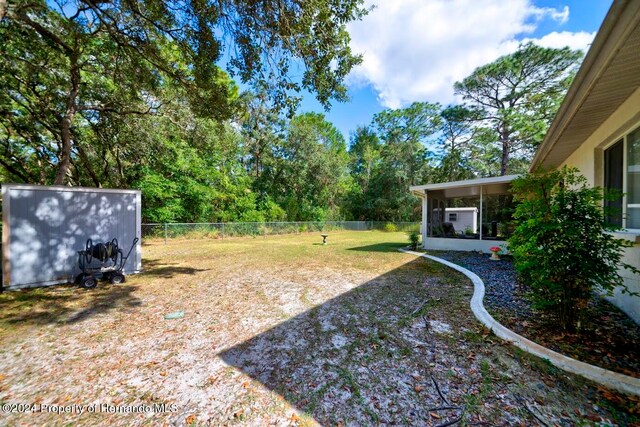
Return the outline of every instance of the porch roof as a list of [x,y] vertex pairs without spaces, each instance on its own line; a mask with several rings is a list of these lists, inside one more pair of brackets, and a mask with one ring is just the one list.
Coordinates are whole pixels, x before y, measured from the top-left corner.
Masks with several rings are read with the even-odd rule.
[[427,192],[436,192],[445,199],[463,197],[470,197],[479,196],[482,188],[483,195],[508,194],[512,181],[521,175],[507,175],[503,176],[441,183],[411,186],[410,189],[413,194],[419,197],[424,198]]

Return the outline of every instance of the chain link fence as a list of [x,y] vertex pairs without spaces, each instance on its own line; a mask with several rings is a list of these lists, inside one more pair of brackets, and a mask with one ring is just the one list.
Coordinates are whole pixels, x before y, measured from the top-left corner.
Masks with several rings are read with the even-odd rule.
[[142,239],[163,239],[167,241],[171,239],[221,239],[233,237],[248,237],[319,232],[342,231],[362,231],[377,230],[393,232],[397,231],[402,232],[419,231],[420,222],[391,222],[369,221],[319,221],[317,222],[252,222],[230,223],[150,223],[142,224]]

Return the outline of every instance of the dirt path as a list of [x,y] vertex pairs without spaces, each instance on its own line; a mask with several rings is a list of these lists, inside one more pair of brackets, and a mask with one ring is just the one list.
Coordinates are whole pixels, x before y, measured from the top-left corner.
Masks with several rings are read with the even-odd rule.
[[[217,425],[437,425],[459,419],[458,425],[535,425],[541,421],[549,425],[631,425],[636,404],[626,398],[621,405],[603,399],[595,388],[540,361],[530,358],[490,337],[473,319],[467,304],[473,289],[466,279],[442,266],[395,251],[406,238],[403,234],[365,233],[333,233],[324,248],[315,235],[217,241],[174,242],[169,245],[148,245],[144,248],[146,272],[117,287],[107,286],[88,292],[69,287],[2,295],[0,302],[0,398],[3,404],[36,404],[51,405],[27,408],[44,412],[0,414],[1,425]],[[184,318],[165,321],[164,314],[184,310]],[[76,413],[61,414],[46,411],[67,406]],[[148,413],[111,413],[147,409]]]

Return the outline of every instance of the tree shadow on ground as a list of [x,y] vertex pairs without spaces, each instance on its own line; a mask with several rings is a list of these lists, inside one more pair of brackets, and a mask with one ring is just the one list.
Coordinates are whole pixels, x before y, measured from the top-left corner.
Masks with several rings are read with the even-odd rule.
[[7,325],[30,324],[38,325],[72,323],[84,321],[94,316],[117,310],[125,310],[141,306],[141,301],[132,294],[138,287],[125,284],[113,285],[101,281],[96,289],[86,290],[74,285],[62,285],[54,287],[30,289],[7,292],[0,295],[0,323]]
[[[322,425],[500,425],[533,425],[539,422],[533,412],[520,410],[522,402],[544,402],[540,407],[551,420],[565,419],[572,425],[584,421],[582,414],[592,409],[596,391],[581,378],[551,368],[542,360],[514,350],[491,335],[473,316],[468,306],[474,287],[464,276],[442,265],[419,258],[326,301],[319,296],[318,305],[218,354],[227,363],[279,395],[302,413],[301,424],[316,422]],[[244,394],[237,395],[235,404],[240,412],[253,407],[256,399],[250,384],[243,383]],[[635,419],[630,409],[611,401],[604,417],[617,416],[624,424]],[[380,244],[351,249],[385,251],[399,244]],[[568,407],[577,408],[575,417],[565,414]],[[304,294],[307,299],[318,290],[311,287]]]
[[[430,417],[428,408],[444,404],[428,378],[432,374],[440,378],[443,393],[461,394],[467,390],[455,390],[443,379],[445,359],[443,353],[450,343],[435,336],[425,326],[424,316],[436,315],[436,305],[446,303],[442,299],[455,293],[450,290],[456,287],[469,298],[470,286],[462,278],[438,265],[423,259],[417,259],[323,303],[221,353],[220,357],[278,394],[322,425],[424,424]],[[399,246],[382,244],[352,250],[386,251]],[[456,276],[448,286],[439,281],[443,275]],[[448,309],[449,315],[455,316],[459,309]],[[468,311],[465,304],[460,304],[462,311]],[[423,302],[432,301],[432,306]]]
[[211,269],[197,269],[197,268],[181,266],[176,264],[167,263],[161,260],[153,259],[143,259],[143,270],[140,274],[144,277],[144,276],[168,278],[173,278],[174,276],[185,275],[193,275],[199,272],[209,271]]
[[[0,324],[10,327],[14,325],[25,324],[33,324],[37,325],[75,323],[87,320],[97,315],[103,314],[117,310],[124,311],[135,308],[141,305],[141,301],[133,294],[138,286],[127,284],[112,285],[105,281],[101,280],[96,288],[88,290],[80,288],[76,285],[63,285],[11,291],[0,294]],[[171,278],[183,275],[192,275],[207,270],[181,266],[167,263],[160,260],[145,259],[143,264],[145,271],[140,276]]]
[[397,252],[398,248],[403,248],[407,246],[406,243],[384,242],[386,243],[381,243],[364,246],[358,247],[348,248],[347,250],[353,251],[374,252]]

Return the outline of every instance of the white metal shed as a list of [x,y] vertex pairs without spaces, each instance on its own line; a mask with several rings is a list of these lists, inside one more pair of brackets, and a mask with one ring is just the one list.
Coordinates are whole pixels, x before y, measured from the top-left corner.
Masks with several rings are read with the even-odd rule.
[[[84,249],[87,239],[97,242],[106,242],[116,238],[123,249],[128,251],[136,237],[141,238],[141,192],[136,190],[105,189],[57,186],[44,186],[20,184],[2,184],[2,257],[2,289],[15,289],[71,282],[79,272],[77,252]],[[125,273],[139,272],[141,268],[141,244],[139,240],[124,268]]]
[[475,234],[478,230],[477,222],[478,212],[478,207],[452,207],[445,209],[445,221],[450,222],[454,227],[457,232],[464,232],[468,230]]

